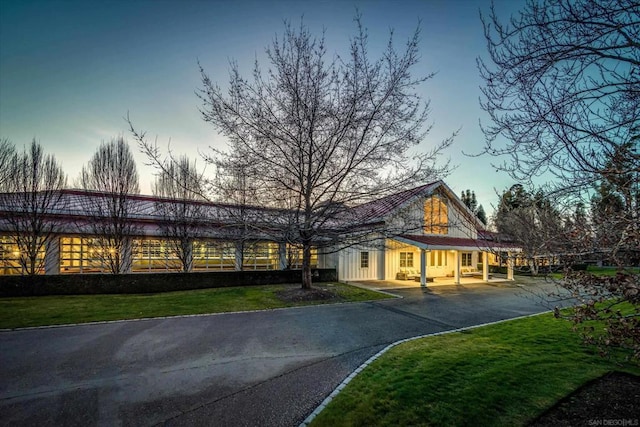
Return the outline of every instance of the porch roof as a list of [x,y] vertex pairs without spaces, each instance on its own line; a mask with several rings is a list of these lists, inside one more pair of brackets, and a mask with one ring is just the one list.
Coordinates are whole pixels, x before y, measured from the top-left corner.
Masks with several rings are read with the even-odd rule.
[[415,246],[421,249],[430,250],[470,250],[493,251],[505,251],[520,252],[521,248],[517,247],[514,243],[490,241],[491,240],[464,238],[459,238],[440,236],[416,235],[402,235],[394,238],[395,241]]

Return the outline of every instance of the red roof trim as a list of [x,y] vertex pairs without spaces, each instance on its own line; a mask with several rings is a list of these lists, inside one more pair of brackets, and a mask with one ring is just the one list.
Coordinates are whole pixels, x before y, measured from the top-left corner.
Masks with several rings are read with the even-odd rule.
[[516,249],[513,244],[509,244],[481,239],[459,238],[439,236],[417,235],[401,235],[400,238],[409,241],[428,246],[445,247],[464,247],[482,249],[488,248],[499,249]]

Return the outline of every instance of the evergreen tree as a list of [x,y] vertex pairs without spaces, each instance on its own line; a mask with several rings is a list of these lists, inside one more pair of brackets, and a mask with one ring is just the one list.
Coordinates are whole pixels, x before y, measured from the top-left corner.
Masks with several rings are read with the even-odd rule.
[[476,196],[474,191],[468,189],[462,191],[461,198],[463,202],[475,215],[485,226],[487,223],[486,212],[481,204],[478,204]]
[[487,220],[486,213],[482,205],[479,205],[475,213],[479,220],[485,225],[487,225]]

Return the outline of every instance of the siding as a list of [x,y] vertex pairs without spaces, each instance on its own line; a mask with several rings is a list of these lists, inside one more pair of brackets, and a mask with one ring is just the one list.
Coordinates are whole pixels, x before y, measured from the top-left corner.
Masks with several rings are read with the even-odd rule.
[[[423,229],[424,219],[424,204],[427,197],[421,197],[414,201],[404,208],[394,212],[388,220],[395,229],[403,231],[401,234],[425,234]],[[445,236],[452,237],[477,239],[477,232],[474,225],[461,210],[460,206],[450,198],[447,198],[447,218],[449,227],[448,232]]]
[[[384,261],[385,255],[384,251],[377,248],[367,247],[358,248],[358,247],[344,249],[339,252],[338,259],[339,266],[338,271],[338,278],[342,281],[365,280],[380,280],[384,278]],[[368,268],[361,268],[360,257],[361,252],[369,252],[369,264]]]

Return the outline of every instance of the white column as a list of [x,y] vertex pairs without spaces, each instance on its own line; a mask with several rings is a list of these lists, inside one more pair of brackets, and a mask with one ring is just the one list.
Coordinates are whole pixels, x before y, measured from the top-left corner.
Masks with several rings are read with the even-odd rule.
[[44,259],[45,273],[47,275],[51,275],[60,274],[60,238],[56,236],[52,237],[53,238],[48,239],[45,245],[45,261]]
[[243,270],[243,253],[244,245],[240,242],[236,242],[235,245],[235,271],[239,271]]
[[278,244],[278,254],[279,264],[278,266],[279,270],[285,270],[287,267],[287,260],[286,243],[282,242],[281,242],[279,243]]
[[123,240],[120,255],[121,262],[120,263],[120,274],[127,274],[132,272],[133,250],[133,241],[131,237],[125,237]]
[[489,256],[489,252],[482,252],[483,254],[483,279],[484,283],[489,281],[489,276],[488,274],[489,270],[488,263]]
[[421,248],[420,253],[420,263],[421,267],[420,272],[421,275],[420,280],[421,287],[426,287],[426,272],[427,274],[426,267],[426,250]]
[[460,251],[456,250],[454,254],[454,267],[455,265],[454,272],[454,283],[456,284],[460,284]]
[[514,263],[513,254],[510,252],[508,252],[507,265],[507,280],[514,280]]

